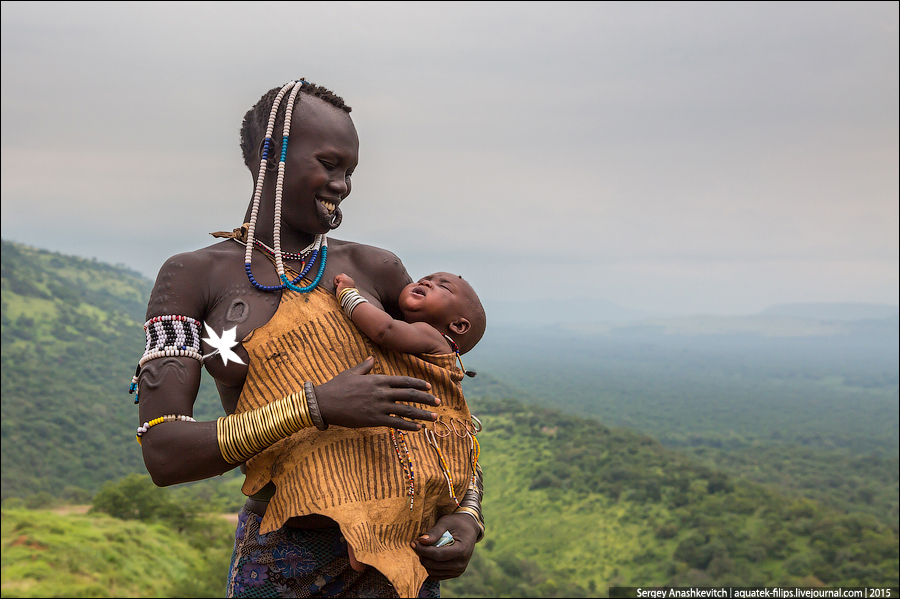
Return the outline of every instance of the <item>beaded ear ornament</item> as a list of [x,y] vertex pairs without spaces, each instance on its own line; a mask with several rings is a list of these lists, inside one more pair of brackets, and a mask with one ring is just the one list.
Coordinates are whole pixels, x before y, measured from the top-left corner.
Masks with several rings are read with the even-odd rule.
[[460,351],[458,346],[454,340],[446,334],[442,334],[443,336],[448,342],[456,355],[460,365],[461,371],[462,369],[466,376],[471,377],[476,376],[476,371],[470,370],[466,370],[461,359]]
[[[245,257],[245,270],[252,285],[260,291],[273,292],[289,289],[296,292],[307,293],[315,289],[323,275],[327,259],[327,237],[323,234],[316,235],[314,242],[301,255],[311,252],[300,274],[292,280],[287,277],[283,261],[285,256],[282,251],[280,237],[285,166],[293,108],[298,94],[306,81],[302,80],[288,82],[277,94],[271,109],[252,203],[250,219],[248,224]],[[275,191],[274,222],[273,235],[275,244],[271,251],[274,255],[276,270],[282,283],[274,286],[269,286],[258,283],[252,273],[251,265],[255,238],[255,231],[268,161],[277,114],[282,100],[288,91],[291,91],[286,107],[283,128],[282,143]],[[312,283],[306,286],[297,286],[320,254],[320,263],[318,271]],[[330,228],[335,230],[342,220],[340,209],[336,207],[332,216]]]

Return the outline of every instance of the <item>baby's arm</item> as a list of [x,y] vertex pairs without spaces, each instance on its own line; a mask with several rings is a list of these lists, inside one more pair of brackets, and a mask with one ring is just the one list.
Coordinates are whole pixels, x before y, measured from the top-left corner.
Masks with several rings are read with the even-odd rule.
[[[396,319],[363,299],[352,308],[350,316],[353,322],[370,340],[384,348],[412,354],[448,353],[449,345],[435,328],[426,323],[409,323]],[[343,273],[335,276],[334,283],[338,298],[342,298],[342,291],[349,289],[348,294],[356,293],[354,279]],[[348,306],[353,300],[349,296],[341,301],[342,307]]]

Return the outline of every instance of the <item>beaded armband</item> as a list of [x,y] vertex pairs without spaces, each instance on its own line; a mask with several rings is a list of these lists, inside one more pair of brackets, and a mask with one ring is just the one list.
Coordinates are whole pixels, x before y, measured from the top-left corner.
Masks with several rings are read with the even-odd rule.
[[201,323],[197,320],[186,316],[168,315],[151,318],[144,326],[147,338],[145,351],[140,361],[139,366],[155,358],[167,356],[179,356],[192,357],[202,362],[203,357],[200,351],[200,327]]
[[147,361],[162,357],[188,357],[196,359],[202,363],[203,356],[200,350],[200,321],[189,317],[177,315],[164,315],[149,319],[144,325],[147,340],[144,353],[138,364],[129,389],[129,394],[135,394],[135,403],[138,403],[137,391],[138,377],[140,370]]

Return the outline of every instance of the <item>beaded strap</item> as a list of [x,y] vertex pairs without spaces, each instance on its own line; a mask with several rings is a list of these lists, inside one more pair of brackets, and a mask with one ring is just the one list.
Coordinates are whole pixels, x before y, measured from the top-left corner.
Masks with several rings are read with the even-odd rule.
[[181,421],[186,422],[197,422],[194,418],[184,415],[176,415],[172,414],[170,415],[164,415],[145,423],[141,426],[137,428],[136,437],[138,443],[142,445],[141,438],[152,427],[165,422]]
[[[276,266],[276,270],[279,277],[284,283],[288,284],[286,277],[282,258],[281,239],[280,240],[283,193],[283,185],[285,173],[286,160],[293,109],[297,95],[303,84],[299,82],[293,82],[291,93],[286,107],[282,132],[281,154],[279,162],[274,201],[274,226],[273,231]],[[274,117],[275,113],[269,116]]]
[[402,431],[390,428],[390,436],[392,441],[398,458],[403,468],[405,476],[407,480],[407,492],[410,502],[410,510],[413,509],[415,490],[415,476],[411,459],[410,451]]
[[478,467],[478,460],[480,456],[480,444],[477,439],[474,435],[471,436],[472,444],[472,459],[473,473],[471,481],[470,486],[476,484],[476,474]]
[[456,342],[449,336],[445,334],[442,334],[449,344],[452,350],[456,355],[460,365],[461,370],[465,373],[466,376],[473,377],[477,375],[476,371],[466,370],[462,361],[461,358],[460,350]]
[[[320,245],[318,238],[300,253],[282,252],[283,259],[305,261]],[[274,258],[275,255],[275,250],[259,240],[254,240],[255,247],[265,252]]]
[[426,428],[423,431],[429,443],[435,451],[439,459],[444,476],[448,484],[449,492],[451,498],[459,507],[460,503],[456,496],[453,486],[452,477],[449,468],[440,448],[434,432]]
[[[249,265],[252,261],[255,227],[267,168],[268,156],[271,144],[278,108],[285,93],[294,86],[294,82],[289,82],[279,91],[274,100],[267,127],[263,149],[251,209],[251,215],[247,235],[247,240],[244,264]],[[280,244],[276,244],[276,252],[280,250]]]
[[[275,292],[287,289],[305,294],[314,289],[319,283],[324,272],[327,255],[327,241],[324,235],[317,235],[314,243],[316,248],[312,253],[301,274],[292,281],[287,278],[283,262],[284,256],[281,246],[281,231],[283,186],[292,115],[297,96],[306,81],[300,80],[288,82],[276,95],[269,116],[248,225],[244,264],[250,283],[260,291]],[[269,286],[260,284],[253,275],[251,267],[253,250],[256,244],[255,231],[268,162],[278,110],[287,91],[291,92],[286,105],[282,137],[281,155],[279,160],[274,202],[274,222],[273,235],[274,246],[271,250],[275,260],[276,271],[281,281],[279,285]],[[315,261],[319,253],[321,247],[321,256],[318,274],[310,285],[302,287],[297,286]]]

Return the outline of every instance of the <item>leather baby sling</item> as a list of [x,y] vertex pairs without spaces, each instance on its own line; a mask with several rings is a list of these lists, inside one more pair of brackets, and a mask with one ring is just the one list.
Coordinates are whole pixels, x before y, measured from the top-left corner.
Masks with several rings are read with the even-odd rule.
[[[414,356],[383,349],[369,341],[346,317],[334,296],[320,287],[307,294],[284,290],[277,312],[267,324],[251,332],[242,343],[250,357],[249,369],[236,412],[253,409],[301,390],[305,380],[320,385],[372,355],[375,359],[373,374],[406,375],[431,382],[431,393],[441,399],[441,406],[427,408],[440,414],[439,423],[423,423],[423,430],[402,432],[409,451],[415,490],[410,508],[409,481],[387,427],[304,429],[248,460],[243,492],[251,496],[272,481],[277,486],[259,529],[264,534],[277,530],[291,517],[319,513],[335,520],[359,561],[377,568],[393,584],[400,597],[415,597],[428,574],[409,543],[430,529],[439,517],[457,509],[440,459],[443,455],[457,500],[463,498],[473,475],[473,426],[460,384],[464,373],[455,365],[456,354]],[[440,453],[426,439],[425,429],[433,430]]]

